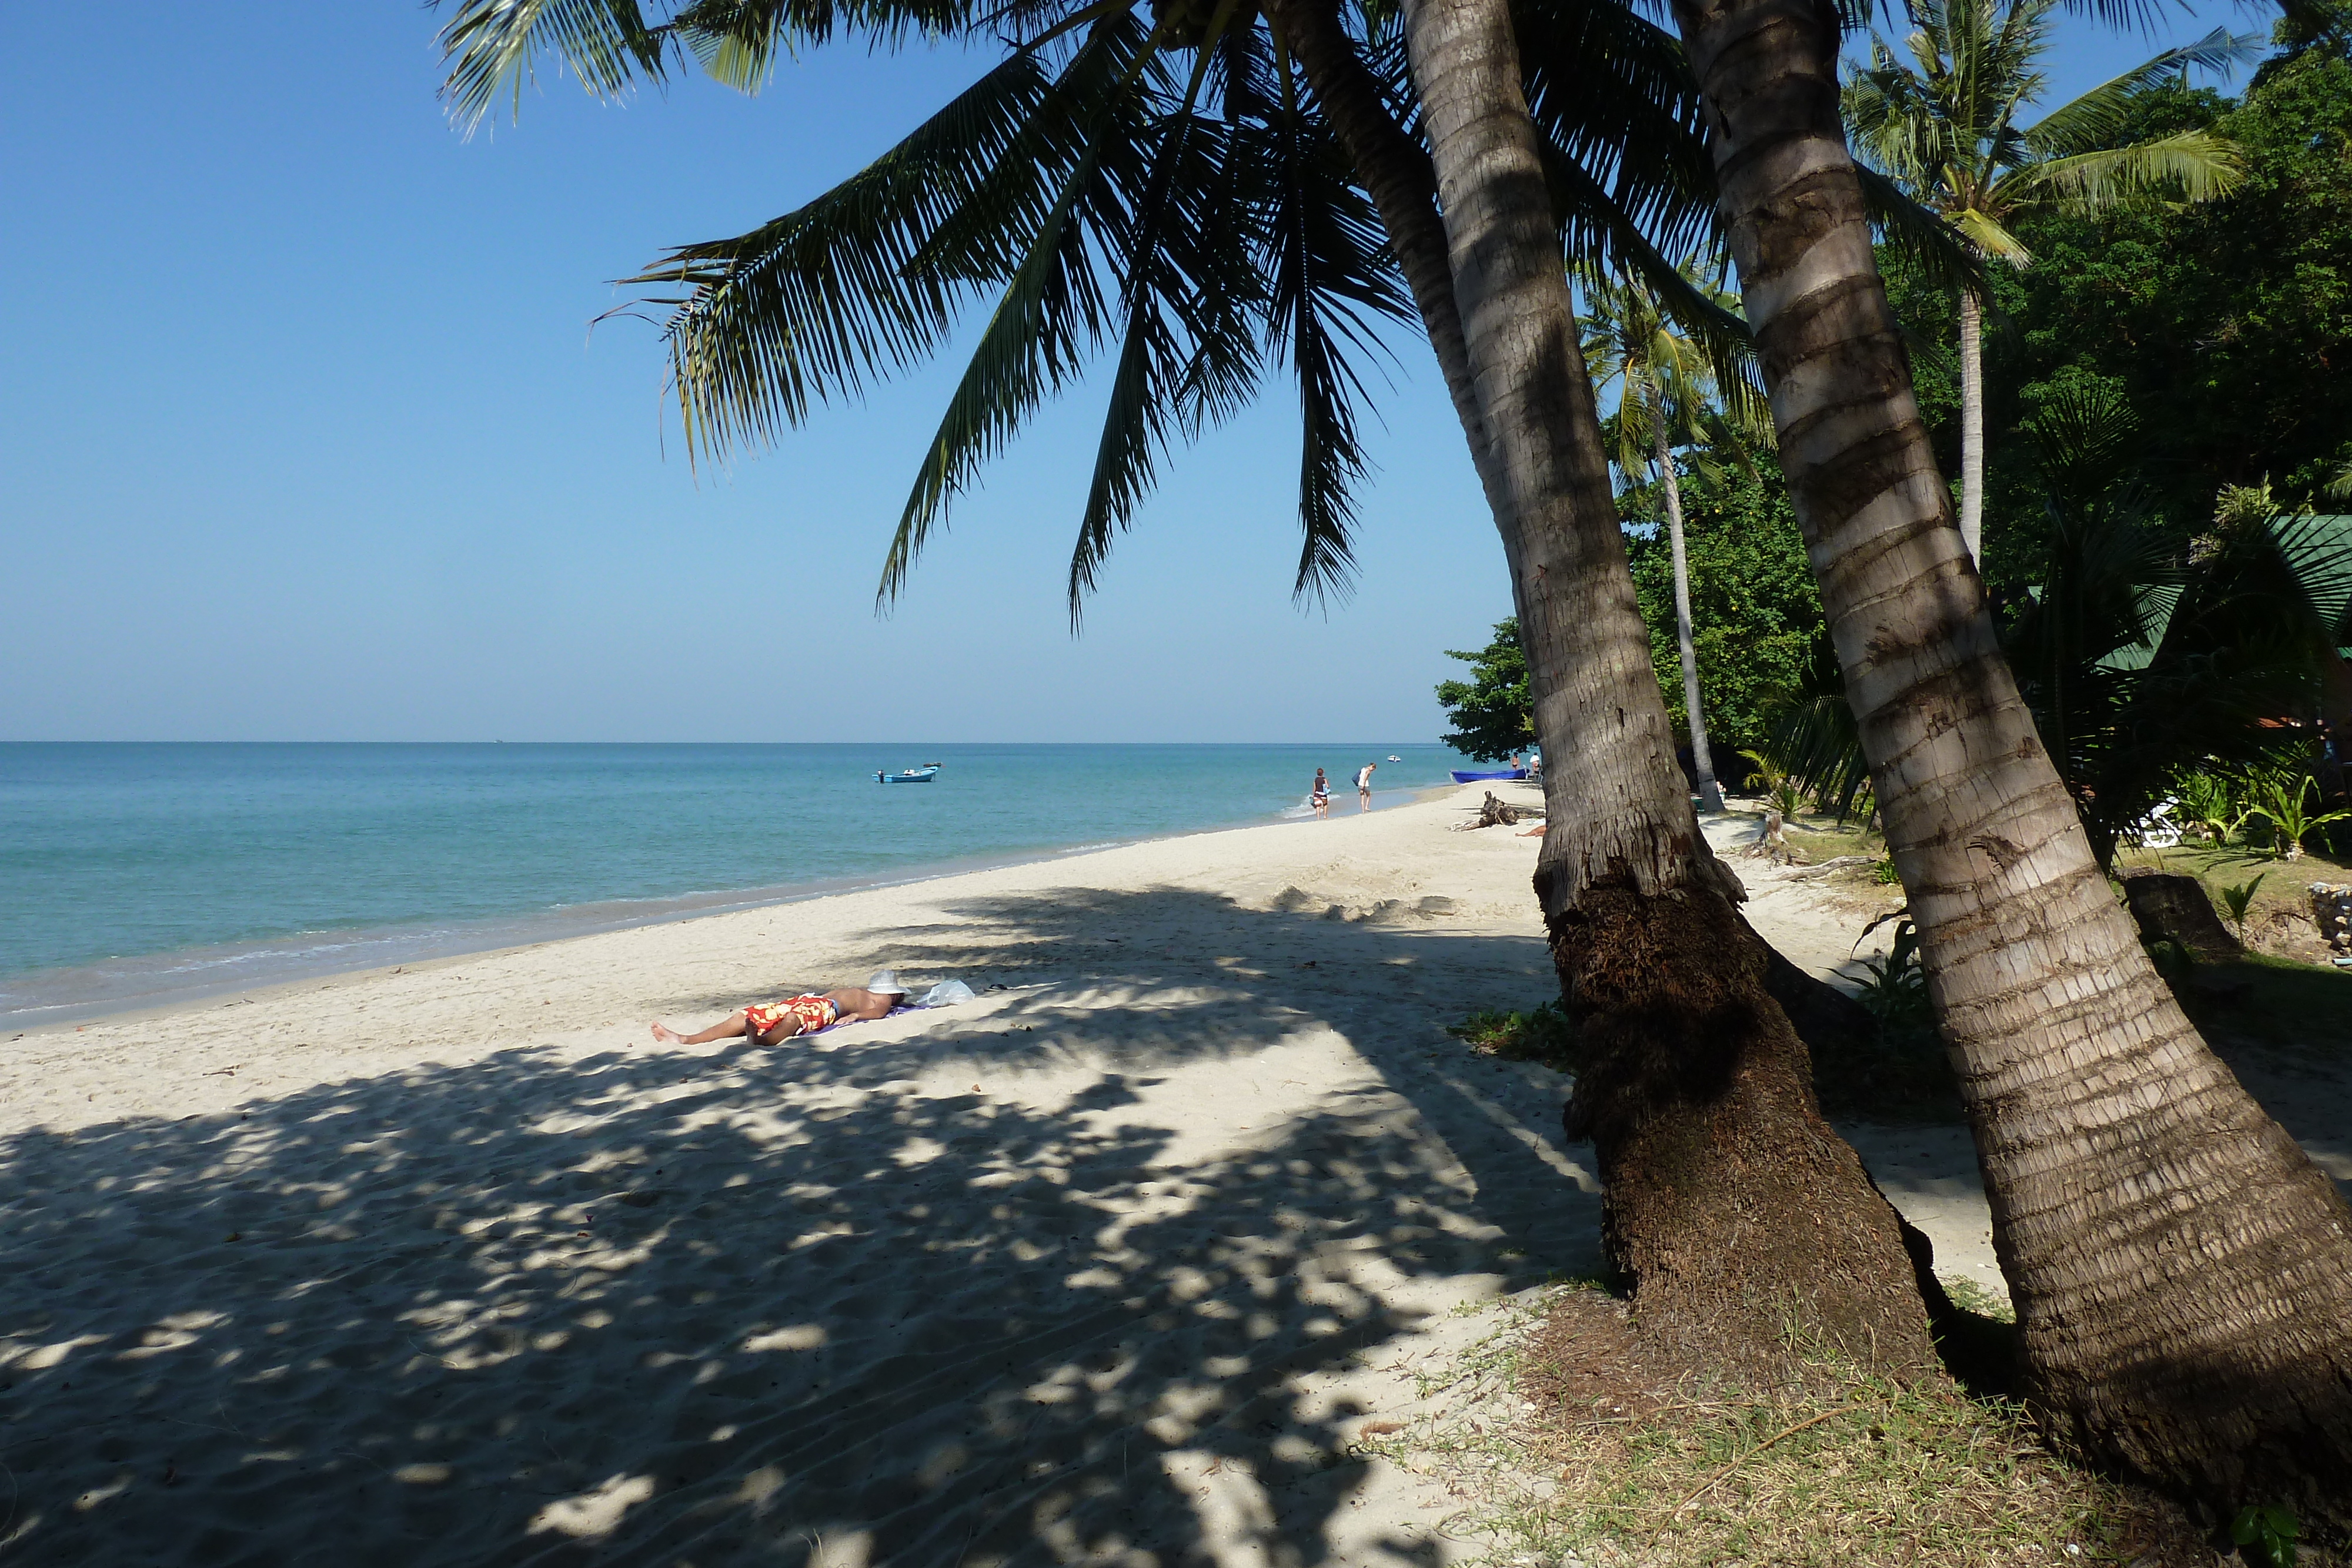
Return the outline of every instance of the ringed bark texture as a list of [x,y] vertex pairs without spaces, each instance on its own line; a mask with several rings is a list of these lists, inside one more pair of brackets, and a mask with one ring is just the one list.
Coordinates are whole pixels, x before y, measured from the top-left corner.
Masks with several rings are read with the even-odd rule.
[[2287,1502],[2307,1521],[2352,1530],[2352,1209],[2198,1036],[2152,967],[2104,878],[1999,651],[1985,596],[1929,449],[1882,283],[1838,110],[1836,16],[1826,0],[1675,0],[1676,17],[1709,106],[1724,204],[1790,484],[1885,817],[1887,839],[1923,936],[1927,976],[1968,1107],[1992,1210],[1995,1245],[2017,1301],[2032,1398],[2053,1437],[2226,1508],[2249,1500]]
[[1560,249],[1504,0],[1411,0],[1406,8],[1407,38],[1428,131],[1470,376],[1489,445],[1487,477],[1515,580],[1546,768],[1549,821],[1536,880],[1567,998],[1597,1053],[1580,1081],[1571,1130],[1593,1136],[1605,1193],[1604,1237],[1647,1330],[1776,1371],[1791,1307],[1807,1328],[1900,1375],[1928,1374],[1936,1365],[1924,1311],[1894,1214],[1813,1106],[1807,1053],[1763,984],[1769,953],[1736,912],[1743,892],[1698,832],[1634,597],[1588,372],[1580,357]]

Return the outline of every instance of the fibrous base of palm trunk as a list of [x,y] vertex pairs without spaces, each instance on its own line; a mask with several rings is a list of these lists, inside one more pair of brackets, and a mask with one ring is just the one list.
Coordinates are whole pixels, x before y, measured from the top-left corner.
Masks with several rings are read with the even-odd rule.
[[1705,892],[1646,896],[1627,883],[1600,882],[1548,921],[1552,952],[1580,1030],[1583,1065],[1565,1119],[1570,1136],[1592,1140],[1604,1196],[1603,1243],[1610,1262],[1629,1286],[1642,1333],[1734,1375],[1773,1381],[1811,1381],[1837,1361],[1910,1380],[1938,1376],[1938,1363],[1899,1220],[1850,1148],[1822,1119],[1811,1083],[1809,1054],[1765,985],[1770,956],[1724,895]]

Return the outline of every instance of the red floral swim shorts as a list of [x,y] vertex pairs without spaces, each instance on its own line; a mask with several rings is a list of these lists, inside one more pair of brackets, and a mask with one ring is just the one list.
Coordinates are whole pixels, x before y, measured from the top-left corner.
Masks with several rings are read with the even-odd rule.
[[788,1019],[797,1019],[797,1024],[786,1036],[814,1032],[831,1026],[838,1019],[838,1008],[823,995],[808,994],[785,999],[777,1003],[746,1008],[745,1015],[749,1031],[755,1035],[766,1035]]

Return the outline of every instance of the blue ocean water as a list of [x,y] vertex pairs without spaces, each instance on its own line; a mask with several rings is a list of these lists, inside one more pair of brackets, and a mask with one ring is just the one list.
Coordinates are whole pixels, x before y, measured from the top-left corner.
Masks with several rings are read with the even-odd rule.
[[[1347,782],[1364,761],[1381,760],[1376,803],[1444,782],[1465,759],[1433,745],[1226,746],[43,744],[0,743],[0,1024],[17,1027],[313,975],[472,951],[1089,847],[1298,816],[1317,766],[1338,785],[1334,811],[1356,809]],[[944,767],[929,785],[877,785],[873,773],[936,760]]]

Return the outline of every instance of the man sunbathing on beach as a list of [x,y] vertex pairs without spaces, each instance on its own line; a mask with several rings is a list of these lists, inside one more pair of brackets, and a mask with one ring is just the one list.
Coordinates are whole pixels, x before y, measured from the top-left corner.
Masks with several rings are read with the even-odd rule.
[[865,988],[798,995],[774,1003],[749,1007],[697,1033],[682,1036],[657,1020],[651,1027],[656,1041],[673,1045],[698,1045],[719,1040],[748,1036],[760,1045],[773,1045],[800,1034],[815,1032],[843,1021],[868,1021],[882,1019],[905,1003],[908,992],[889,968],[874,974]]

